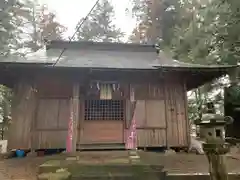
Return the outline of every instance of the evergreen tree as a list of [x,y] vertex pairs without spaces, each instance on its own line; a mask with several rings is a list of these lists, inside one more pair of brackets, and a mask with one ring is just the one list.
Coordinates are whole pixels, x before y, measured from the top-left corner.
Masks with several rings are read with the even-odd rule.
[[[136,17],[139,22],[139,26],[138,28],[139,32],[141,35],[139,43],[146,43],[151,44],[158,43],[161,39],[161,45],[165,44],[168,45],[170,44],[175,25],[179,23],[180,21],[178,14],[178,12],[180,5],[178,0],[132,0],[133,7],[132,10],[132,14]],[[132,37],[130,38],[133,38],[136,31],[134,31]]]
[[[58,40],[63,39],[63,34],[66,30],[66,27],[65,27],[58,22],[56,20],[56,15],[48,10],[47,6],[43,5],[41,5],[41,6],[36,3],[31,3],[33,4],[29,4],[28,8],[31,15],[28,26],[26,26],[25,30],[25,34],[28,35],[28,39],[30,39],[24,42],[24,46],[30,49],[30,52],[39,50],[41,48],[45,45],[45,40]],[[29,26],[31,26],[31,30],[29,33]]]
[[[44,46],[44,38],[49,40],[53,40],[62,38],[62,33],[67,29],[60,24],[61,23],[56,22],[54,14],[48,11],[48,9],[44,6],[39,7],[35,1],[31,0],[10,0],[6,1],[0,1],[0,57],[9,55],[13,53],[20,55],[25,55],[25,51],[23,54],[21,50],[28,48],[32,52],[37,50]],[[12,93],[10,89],[0,84],[0,126],[1,138],[4,138],[4,132],[6,131],[10,121],[11,111],[11,103]]]
[[66,28],[56,21],[56,17],[54,13],[50,12],[46,6],[40,6],[36,1],[32,0],[11,0],[7,1],[1,1],[0,6],[0,51],[2,55],[6,55],[10,53],[19,53],[24,56],[25,51],[21,51],[24,49],[29,48],[31,52],[36,51],[44,46],[44,39],[50,40],[63,39],[63,34],[66,30]]
[[11,122],[11,111],[12,95],[12,91],[8,88],[6,86],[0,85],[0,132],[1,140],[5,139],[5,133],[8,129],[9,126]]
[[88,41],[109,42],[120,41],[120,39],[123,35],[119,28],[118,28],[113,24],[114,10],[113,6],[106,0],[101,0],[98,4],[95,9],[85,22],[78,32],[77,35],[77,39],[80,40]]
[[22,17],[21,12],[22,8],[22,4],[20,3],[16,0],[11,0],[7,1],[1,1],[0,4],[0,55],[5,55],[9,54],[12,50],[17,48],[18,45],[19,27],[18,25],[20,20]]

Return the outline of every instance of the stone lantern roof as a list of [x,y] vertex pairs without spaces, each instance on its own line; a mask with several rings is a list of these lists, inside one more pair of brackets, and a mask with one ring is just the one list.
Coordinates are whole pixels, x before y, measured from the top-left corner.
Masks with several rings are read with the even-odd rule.
[[233,118],[229,116],[224,116],[219,114],[207,113],[205,114],[203,114],[202,117],[201,121],[196,122],[197,125],[204,126],[209,126],[207,127],[214,126],[224,126],[228,124],[231,124],[233,120]]

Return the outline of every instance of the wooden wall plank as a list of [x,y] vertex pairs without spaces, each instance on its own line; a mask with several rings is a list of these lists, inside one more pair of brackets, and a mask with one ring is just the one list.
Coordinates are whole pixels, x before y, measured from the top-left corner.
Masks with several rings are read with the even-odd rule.
[[67,132],[69,117],[69,104],[70,100],[68,99],[50,99],[44,98],[38,100],[38,105],[36,111],[36,120],[34,132],[34,148],[41,148],[45,149],[50,148],[65,148],[66,146],[66,142]]
[[[165,134],[166,146],[177,147],[182,147],[188,146],[188,134],[187,125],[188,121],[186,117],[187,116],[186,98],[186,89],[184,89],[184,82],[180,81],[173,78],[171,79],[166,79],[165,82],[161,82],[153,84],[151,83],[147,84],[134,84],[130,85],[135,88],[135,96],[136,104],[139,103],[136,107],[138,106],[139,110],[136,109],[137,113],[137,118],[136,116],[138,130],[149,130],[149,129],[156,130],[159,128],[163,128],[162,130]],[[140,131],[147,136],[148,131],[144,132]],[[129,126],[125,127],[129,129]]]
[[137,129],[137,141],[138,147],[165,147],[166,145],[166,129]]
[[70,100],[68,99],[61,99],[60,101],[59,99],[59,103],[58,118],[58,122],[57,126],[59,129],[68,127],[69,113]]
[[90,121],[85,121],[84,124],[83,133],[80,142],[78,142],[78,144],[82,144],[101,143],[123,143],[124,141],[123,121],[117,120],[100,120],[92,121],[88,120]]
[[179,84],[177,89],[176,87],[176,99],[178,100],[177,107],[177,116],[179,124],[178,130],[180,139],[179,140],[179,144],[180,146],[184,146],[188,145],[187,136],[187,123],[188,119],[186,118],[187,114],[186,116],[185,102],[185,99],[184,84]]
[[164,100],[147,100],[146,103],[146,127],[166,127],[166,123],[165,108],[165,104]]
[[138,100],[136,101],[135,114],[136,112],[135,116],[137,124],[137,128],[140,127],[142,127],[146,125],[146,105],[144,100]]
[[186,124],[188,120],[187,120],[186,116],[185,95],[184,84],[182,84],[178,82],[171,82],[167,83],[165,88],[166,98],[167,119],[167,142],[168,146],[173,147],[179,147],[188,146],[187,135],[187,131]]
[[152,84],[148,83],[144,84],[133,84],[132,87],[134,87],[135,91],[135,98],[138,100],[150,100],[159,99],[163,100],[165,95],[164,94],[164,85],[161,81],[159,84]]
[[15,86],[14,91],[14,98],[12,106],[12,123],[9,128],[8,134],[8,148],[11,149],[17,149],[21,148],[26,149],[31,148],[31,142],[33,133],[32,132],[32,122],[34,118],[34,114],[36,105],[36,90],[35,92],[32,86],[32,85],[27,82],[23,81],[22,81],[17,85]]
[[56,128],[58,127],[58,123],[59,101],[58,99],[40,99],[38,102],[38,109],[36,115],[36,129],[51,129]]
[[47,131],[36,131],[35,133],[35,137],[34,137],[36,145],[35,149],[50,149],[61,148],[65,148],[66,146],[67,129],[63,130],[56,129],[58,130],[54,131],[51,131],[53,130]]
[[62,97],[63,98],[70,98],[72,95],[72,91],[73,85],[72,87],[72,82],[67,80],[68,79],[61,79],[58,77],[51,77],[39,76],[41,77],[37,77],[36,81],[37,85],[38,95],[39,97],[58,98]]

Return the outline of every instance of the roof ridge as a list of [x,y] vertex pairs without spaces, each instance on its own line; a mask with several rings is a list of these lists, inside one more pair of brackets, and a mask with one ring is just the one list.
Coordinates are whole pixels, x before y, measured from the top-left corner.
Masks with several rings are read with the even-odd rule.
[[45,45],[47,50],[50,49],[63,49],[65,48],[74,50],[79,49],[99,50],[101,51],[102,50],[122,51],[141,52],[156,52],[155,45],[143,44],[132,43],[112,42],[103,42],[83,41],[72,41],[72,42],[60,40],[54,40],[49,42]]

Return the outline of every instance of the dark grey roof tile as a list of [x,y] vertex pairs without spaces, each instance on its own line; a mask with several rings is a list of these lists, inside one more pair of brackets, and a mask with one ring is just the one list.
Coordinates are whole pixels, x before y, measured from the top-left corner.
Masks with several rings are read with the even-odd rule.
[[126,69],[149,69],[172,68],[215,68],[224,67],[222,68],[233,67],[231,66],[221,66],[217,65],[213,66],[186,63],[175,60],[168,57],[162,52],[158,55],[155,48],[151,45],[128,44],[118,43],[106,43],[84,42],[71,42],[71,43],[63,41],[53,41],[45,47],[48,50],[42,49],[34,53],[30,53],[25,57],[12,56],[6,57],[0,57],[0,63],[27,63],[25,64],[34,63],[39,64],[54,63],[58,60],[59,56],[65,47],[66,48],[59,61],[57,62],[56,67],[68,67],[91,68],[103,68]]

